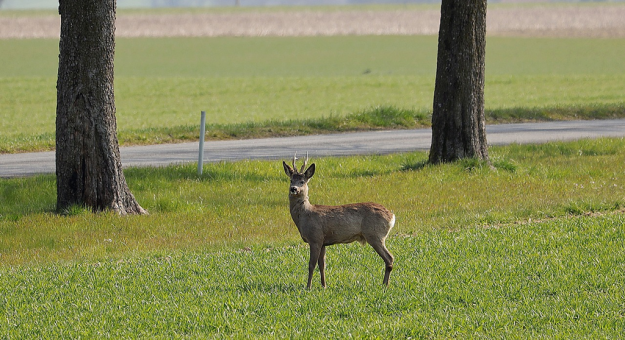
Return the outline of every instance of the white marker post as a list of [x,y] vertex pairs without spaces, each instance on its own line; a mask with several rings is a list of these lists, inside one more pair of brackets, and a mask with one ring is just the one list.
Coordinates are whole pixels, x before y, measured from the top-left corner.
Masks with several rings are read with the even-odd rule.
[[203,161],[204,149],[205,129],[206,112],[201,110],[201,119],[200,134],[199,147],[198,168],[198,176],[202,175],[203,169]]

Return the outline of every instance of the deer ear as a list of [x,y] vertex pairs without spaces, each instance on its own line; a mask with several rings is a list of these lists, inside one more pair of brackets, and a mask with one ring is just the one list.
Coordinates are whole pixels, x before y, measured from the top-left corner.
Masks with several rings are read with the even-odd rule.
[[287,176],[292,177],[292,175],[294,172],[294,170],[288,165],[283,161],[283,164],[284,170]]
[[307,180],[308,180],[313,177],[313,176],[315,172],[315,163],[311,164],[305,172],[304,174],[306,179]]

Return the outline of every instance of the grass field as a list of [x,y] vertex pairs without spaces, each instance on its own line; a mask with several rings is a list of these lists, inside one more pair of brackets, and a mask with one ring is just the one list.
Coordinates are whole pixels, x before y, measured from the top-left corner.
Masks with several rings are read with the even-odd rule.
[[597,339],[619,338],[625,324],[623,317],[625,283],[623,215],[594,218],[584,217],[500,228],[471,228],[455,232],[435,231],[422,233],[417,237],[394,237],[388,243],[398,260],[388,289],[381,288],[382,264],[369,248],[354,245],[329,248],[328,289],[322,290],[317,281],[311,292],[303,289],[307,249],[303,247],[252,247],[248,250],[230,250],[214,253],[192,252],[169,252],[114,261],[52,264],[48,266],[0,269],[2,289],[0,334],[6,338],[137,338],[309,338],[321,333],[326,338],[589,338]]
[[0,335],[6,338],[89,337],[235,337],[306,338],[314,334],[326,334],[330,337],[396,337],[618,338],[623,328],[625,256],[623,208],[625,201],[625,139],[604,139],[588,141],[491,148],[495,172],[474,160],[439,166],[424,166],[425,153],[359,157],[314,159],[319,171],[310,185],[311,202],[333,204],[367,200],[378,201],[393,210],[398,219],[387,244],[397,260],[388,290],[382,287],[383,263],[369,246],[347,245],[328,248],[328,289],[321,289],[317,272],[312,291],[304,290],[308,252],[288,215],[287,180],[278,161],[258,161],[206,164],[204,176],[198,177],[192,165],[153,169],[129,169],[125,171],[131,190],[151,215],[122,217],[108,213],[92,214],[77,207],[64,216],[54,214],[55,188],[53,175],[0,181]]
[[[165,249],[219,247],[224,244],[241,246],[288,241],[298,242],[299,238],[288,217],[286,192],[287,182],[279,161],[251,161],[247,162],[206,164],[203,175],[199,178],[193,165],[152,168],[129,169],[124,172],[133,192],[143,207],[151,212],[150,216],[121,218],[103,213],[96,218],[80,209],[70,212],[70,216],[55,216],[56,189],[54,175],[39,176],[31,178],[3,179],[0,183],[1,259],[4,264],[16,264],[105,257],[123,257],[129,253]],[[530,146],[492,147],[491,158],[498,172],[469,161],[450,165],[424,166],[425,153],[359,157],[314,159],[318,168],[315,181],[311,182],[311,199],[313,203],[336,204],[360,201],[379,201],[399,215],[394,234],[411,234],[433,229],[455,230],[473,226],[508,224],[531,219],[541,219],[612,210],[622,208],[625,195],[625,178],[622,166],[625,162],[625,139],[603,139],[598,140]],[[113,244],[102,243],[104,239],[119,239]]]
[[[384,204],[397,215],[397,223],[386,244],[397,259],[389,288],[382,287],[383,263],[370,247],[353,244],[328,248],[327,289],[321,289],[317,272],[312,291],[305,291],[308,252],[288,214],[287,179],[278,160],[207,164],[199,178],[194,165],[124,170],[132,192],[151,215],[122,217],[73,207],[63,215],[54,213],[56,189],[54,175],[0,180],[0,338],[309,338],[321,334],[329,338],[620,338],[625,325],[625,217],[625,139],[603,139],[539,145],[493,147],[489,150],[495,170],[474,160],[428,167],[425,153],[314,159],[318,172],[310,184],[311,202],[329,205],[368,200]],[[428,126],[433,93],[436,53],[436,37],[354,37],[117,39],[116,98],[120,141],[129,144],[197,139],[200,110],[208,110],[210,138],[236,138],[272,134],[285,135],[339,130]],[[486,110],[489,122],[614,117],[625,117],[625,39],[491,38],[487,42]],[[0,40],[0,153],[48,149],[54,144],[55,85],[58,49],[57,40]]]
[[[410,110],[415,116],[430,115],[433,94],[436,53],[436,37],[420,36],[401,37],[350,36],[346,37],[268,38],[186,38],[118,39],[116,59],[116,96],[118,128],[122,142],[130,144],[198,139],[199,110],[207,110],[211,138],[242,138],[242,133],[228,133],[242,123],[249,131],[249,123],[272,127],[278,122],[294,121],[281,134],[300,134],[299,127],[306,120],[335,119],[365,112],[379,106]],[[503,117],[507,111],[526,112],[541,110],[545,118],[585,118],[579,113],[594,111],[610,117],[625,115],[625,96],[621,88],[625,80],[625,65],[621,59],[625,52],[625,39],[544,39],[491,37],[487,44],[486,110],[494,116]],[[49,149],[54,145],[55,87],[58,41],[35,40],[0,40],[0,111],[4,114],[0,126],[0,152],[10,152]],[[560,113],[550,117],[552,110]]]

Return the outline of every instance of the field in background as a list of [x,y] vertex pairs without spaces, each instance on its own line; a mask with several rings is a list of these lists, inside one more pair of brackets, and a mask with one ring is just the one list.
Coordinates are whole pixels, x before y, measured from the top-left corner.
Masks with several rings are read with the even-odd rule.
[[[199,110],[206,110],[208,123],[225,125],[349,116],[379,106],[392,106],[425,115],[430,113],[433,94],[436,53],[436,36],[349,36],[345,37],[182,38],[118,39],[116,59],[116,101],[119,134],[134,136],[122,139],[130,143],[159,142],[173,133],[184,139],[197,139]],[[572,111],[582,107],[623,107],[625,100],[622,85],[625,81],[625,64],[621,61],[625,51],[625,39],[575,39],[491,37],[487,45],[486,110],[534,109]],[[0,93],[0,111],[4,114],[0,126],[0,149],[7,153],[13,150],[46,149],[53,145],[55,106],[55,78],[58,49],[56,40],[0,40]],[[297,126],[292,126],[290,134],[297,134]]]
[[[440,5],[385,4],[387,5],[337,6],[238,8],[198,8],[151,10],[121,10],[117,12],[116,32],[117,38],[140,37],[205,37],[228,36],[315,36],[360,35],[437,35],[439,26]],[[625,22],[621,21],[625,14],[625,6],[617,3],[593,3],[579,4],[561,3],[551,4],[538,3],[512,4],[489,4],[487,20],[487,36],[590,37],[625,37]],[[59,38],[60,22],[58,15],[51,11],[32,12],[28,11],[0,11],[0,39],[15,38]]]

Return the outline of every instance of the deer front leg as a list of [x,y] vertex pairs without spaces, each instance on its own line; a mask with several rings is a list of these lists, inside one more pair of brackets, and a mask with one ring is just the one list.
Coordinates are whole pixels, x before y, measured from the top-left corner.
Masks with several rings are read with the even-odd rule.
[[321,249],[324,247],[314,244],[310,243],[310,250],[309,271],[307,286],[307,289],[311,289],[313,273],[316,266],[321,253]]
[[326,247],[322,246],[318,260],[318,264],[321,278],[321,283],[322,287],[326,288],[325,273],[325,259]]

